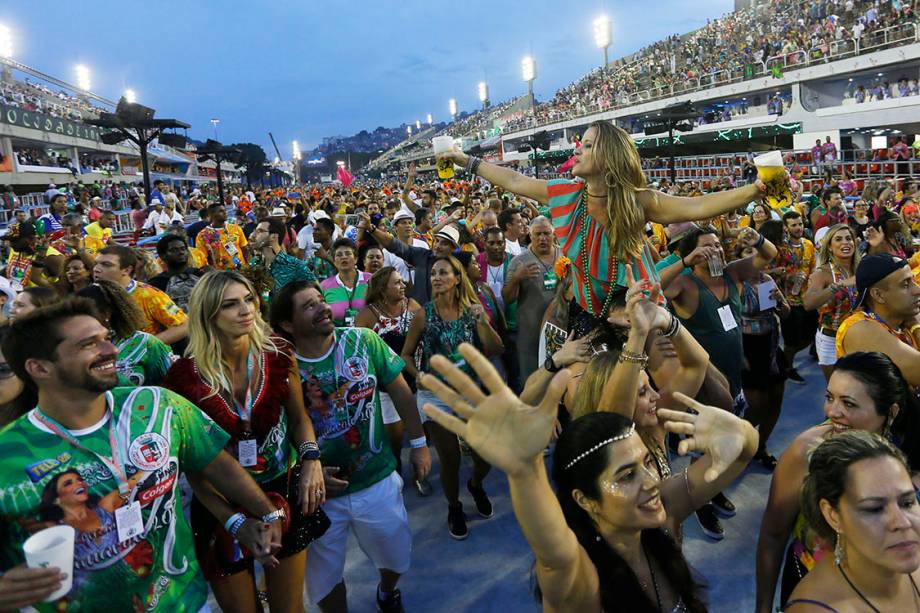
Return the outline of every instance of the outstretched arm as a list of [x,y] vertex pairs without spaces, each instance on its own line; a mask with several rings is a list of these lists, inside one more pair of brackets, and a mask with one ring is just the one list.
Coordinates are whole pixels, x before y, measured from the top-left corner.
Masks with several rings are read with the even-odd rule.
[[647,220],[663,224],[709,219],[747,205],[753,201],[761,199],[764,185],[759,179],[754,184],[732,190],[707,194],[695,197],[681,197],[669,195],[655,190],[640,191],[637,195],[637,200],[644,210]]
[[[549,200],[546,181],[531,178],[510,169],[501,167],[481,160],[476,174],[493,184],[519,195],[536,200],[542,204],[547,204]],[[440,159],[449,159],[459,166],[466,167],[469,160],[469,156],[459,151],[450,151],[439,156]]]

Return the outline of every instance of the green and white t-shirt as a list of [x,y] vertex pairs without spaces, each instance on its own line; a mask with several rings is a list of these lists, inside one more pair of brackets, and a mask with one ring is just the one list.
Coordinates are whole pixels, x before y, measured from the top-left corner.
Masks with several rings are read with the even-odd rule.
[[158,387],[119,387],[105,394],[125,460],[124,469],[129,482],[135,484],[127,501],[140,503],[144,532],[119,543],[114,512],[123,504],[115,477],[95,454],[111,457],[109,417],[89,428],[70,432],[90,453],[74,446],[53,433],[37,418],[37,409],[29,412],[0,431],[0,569],[5,571],[25,561],[21,546],[30,534],[47,527],[64,524],[74,526],[76,534],[72,591],[56,602],[35,605],[41,612],[122,611],[199,611],[207,601],[208,589],[194,554],[192,532],[183,514],[178,484],[180,473],[201,471],[215,458],[230,437],[199,409],[177,394]]
[[349,481],[349,487],[338,495],[352,494],[367,488],[383,479],[396,469],[396,461],[390,449],[381,414],[378,386],[387,386],[401,373],[405,363],[374,331],[362,328],[335,328],[335,342],[327,354],[317,359],[309,359],[296,355],[302,381],[306,407],[312,420],[322,454],[322,465],[340,467],[340,472],[335,476]]
[[170,347],[151,334],[142,331],[138,331],[131,336],[117,342],[118,354],[116,365],[118,376],[119,385],[126,386],[160,385],[172,363],[173,354]]

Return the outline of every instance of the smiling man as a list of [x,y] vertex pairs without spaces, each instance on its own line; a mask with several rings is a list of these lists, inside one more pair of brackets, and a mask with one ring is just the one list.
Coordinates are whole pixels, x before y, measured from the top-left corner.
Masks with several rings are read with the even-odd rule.
[[[230,437],[196,407],[178,395],[158,387],[117,387],[116,349],[88,300],[69,300],[38,311],[12,325],[1,349],[14,373],[37,388],[38,406],[0,432],[0,570],[17,574],[21,591],[30,585],[36,590],[18,606],[32,605],[42,612],[68,609],[95,610],[199,611],[206,607],[208,589],[194,555],[192,531],[182,511],[178,476],[187,472],[208,480],[218,492],[257,518],[274,512],[276,508],[233,457],[222,450]],[[60,585],[62,569],[26,569],[23,565],[23,543],[32,533],[53,525],[71,526],[75,531],[73,588],[57,602],[41,602]],[[281,534],[279,521],[267,528],[253,520],[237,533],[258,558],[272,565]]]
[[856,270],[857,303],[852,314],[840,325],[836,338],[837,358],[858,351],[878,351],[888,356],[898,366],[908,383],[914,387],[920,386],[920,294],[920,288],[914,279],[907,260],[886,254],[864,256]]

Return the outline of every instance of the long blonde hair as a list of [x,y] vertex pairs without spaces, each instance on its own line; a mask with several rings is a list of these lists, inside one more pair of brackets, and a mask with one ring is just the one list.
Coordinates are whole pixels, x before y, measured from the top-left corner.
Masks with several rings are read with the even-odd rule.
[[620,351],[606,351],[593,356],[578,382],[571,413],[572,420],[591,413],[597,412],[604,388],[608,380],[612,375],[618,363]]
[[843,230],[849,231],[853,240],[854,245],[853,250],[853,260],[852,268],[855,274],[856,267],[858,266],[860,259],[858,240],[852,228],[846,224],[836,224],[829,229],[822,239],[819,246],[819,265],[829,264],[833,258],[830,246],[833,238],[836,233]]
[[[206,274],[196,283],[190,295],[189,304],[189,343],[184,353],[186,357],[194,358],[197,370],[203,379],[212,389],[208,397],[224,391],[232,391],[232,384],[229,376],[230,366],[223,360],[219,333],[212,323],[220,310],[226,288],[234,283],[243,284],[256,300],[260,298],[251,282],[239,272],[225,270],[216,270]],[[271,338],[271,329],[262,318],[258,308],[254,308],[254,323],[249,333],[250,352],[256,354],[262,351],[281,352]]]
[[455,289],[458,301],[458,310],[462,312],[470,306],[475,304],[479,304],[479,297],[472,285],[466,272],[465,268],[455,256],[443,256],[435,258],[433,264],[439,261],[447,261],[453,270],[454,274],[458,277],[459,281]]
[[615,256],[638,255],[641,251],[645,239],[644,228],[646,221],[644,210],[637,200],[637,193],[648,189],[637,148],[629,135],[622,129],[606,121],[597,121],[589,125],[589,129],[593,127],[596,131],[592,152],[594,166],[602,170],[607,191],[607,205],[603,221],[610,249]]

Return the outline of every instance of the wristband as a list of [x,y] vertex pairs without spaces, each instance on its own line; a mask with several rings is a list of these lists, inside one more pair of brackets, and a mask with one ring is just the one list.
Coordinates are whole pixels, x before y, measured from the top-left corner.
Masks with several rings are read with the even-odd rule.
[[237,512],[230,516],[224,525],[225,530],[235,538],[239,529],[246,520],[246,516],[242,513]]
[[668,327],[665,331],[661,333],[661,336],[669,338],[674,336],[678,331],[680,327],[680,323],[678,318],[671,312],[671,320]]
[[302,462],[305,460],[311,461],[320,459],[321,453],[318,444],[314,441],[306,441],[298,444],[298,461]]
[[277,509],[261,517],[261,521],[265,523],[270,523],[274,521],[281,520],[283,521],[285,519],[286,515],[283,509]]
[[427,446],[427,440],[425,436],[414,438],[415,439],[410,439],[409,443],[411,449],[419,449]]
[[763,244],[764,244],[765,240],[764,236],[760,233],[758,240],[751,246],[758,250]]

